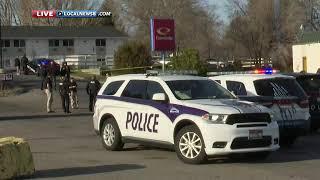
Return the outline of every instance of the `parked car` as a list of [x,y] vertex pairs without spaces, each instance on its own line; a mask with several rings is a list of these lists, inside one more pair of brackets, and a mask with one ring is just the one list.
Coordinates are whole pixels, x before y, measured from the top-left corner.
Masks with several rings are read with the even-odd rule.
[[320,127],[320,74],[306,73],[288,73],[285,75],[289,75],[295,77],[297,81],[304,90],[308,96],[309,98],[309,110],[311,117],[311,130],[314,131],[318,130]]
[[97,133],[101,137],[102,143],[107,150],[121,150],[125,142],[136,142],[174,148],[179,158],[186,163],[200,163],[205,161],[208,156],[247,153],[251,156],[261,158],[267,157],[269,153],[279,148],[279,128],[274,118],[270,115],[271,111],[267,108],[253,103],[239,100],[224,88],[205,77],[175,75],[167,76],[152,76],[140,74],[134,75],[125,75],[109,77],[98,93],[97,99],[94,110],[93,121],[94,128]]
[[303,90],[294,77],[277,74],[271,74],[239,74],[225,75],[210,77],[210,79],[217,81],[224,87],[236,95],[241,99],[261,104],[271,109],[273,112],[279,126],[280,134],[280,143],[284,145],[292,145],[297,137],[304,135],[310,130],[310,119],[308,97]]
[[40,59],[35,59],[31,61],[30,60],[29,66],[34,69],[36,74],[38,75],[36,76],[40,76],[40,72],[42,68],[48,68],[49,64],[52,62],[54,63],[55,71],[56,71],[56,75],[58,75],[60,71],[60,64],[59,64],[52,59],[42,58]]

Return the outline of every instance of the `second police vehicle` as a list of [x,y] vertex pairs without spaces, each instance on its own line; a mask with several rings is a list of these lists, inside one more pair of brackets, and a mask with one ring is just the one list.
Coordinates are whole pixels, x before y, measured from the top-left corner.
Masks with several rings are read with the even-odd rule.
[[201,163],[207,160],[207,156],[220,155],[225,155],[235,153],[246,153],[255,157],[264,158],[271,152],[279,149],[279,131],[278,126],[268,108],[244,101],[239,100],[227,90],[217,83],[207,78],[194,76],[170,75],[148,76],[150,75],[125,75],[109,77],[98,93],[93,119],[94,129],[101,137],[102,143],[107,150],[121,150],[126,142],[138,142],[174,148],[179,158],[186,163]]
[[307,133],[310,128],[310,120],[308,96],[297,82],[294,77],[280,74],[272,73],[272,70],[257,70],[252,72],[242,72],[245,74],[234,74],[226,72],[222,72],[228,75],[225,75],[211,77],[209,78],[216,81],[219,83],[241,99],[257,103],[267,107],[271,109],[279,126],[280,136],[280,144],[287,145],[291,145],[295,142],[296,138]]

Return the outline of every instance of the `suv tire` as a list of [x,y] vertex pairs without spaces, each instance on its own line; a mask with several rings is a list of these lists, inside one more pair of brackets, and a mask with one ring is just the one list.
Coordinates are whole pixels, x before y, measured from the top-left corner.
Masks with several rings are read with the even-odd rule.
[[195,125],[190,125],[182,128],[177,134],[175,138],[175,142],[174,147],[175,145],[175,150],[179,159],[186,163],[193,164],[198,164],[203,163],[207,161],[207,156],[204,149],[205,145],[200,131]]
[[118,151],[123,149],[124,144],[122,141],[122,136],[118,126],[114,118],[108,118],[104,123],[102,127],[101,133],[101,137],[102,143],[105,149],[112,151]]

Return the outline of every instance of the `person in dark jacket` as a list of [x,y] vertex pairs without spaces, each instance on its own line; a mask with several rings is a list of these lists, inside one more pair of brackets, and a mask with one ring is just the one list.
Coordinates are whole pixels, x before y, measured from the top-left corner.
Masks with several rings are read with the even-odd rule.
[[69,87],[69,81],[67,81],[65,77],[61,77],[61,82],[59,84],[59,92],[61,97],[62,107],[65,113],[71,113],[69,109],[70,100],[69,95],[70,92]]
[[27,64],[28,66],[29,61],[25,54],[24,55],[21,59],[21,61],[22,69],[25,75],[29,74],[28,73]]
[[61,68],[60,73],[61,77],[66,77],[69,82],[70,79],[70,72],[71,72],[70,68],[67,64],[67,62],[63,62],[63,64]]
[[47,76],[43,82],[41,90],[42,89],[44,89],[47,96],[47,112],[50,113],[55,112],[52,109],[53,98],[52,85],[52,81],[50,76]]
[[20,75],[20,60],[17,56],[17,58],[15,58],[15,62],[16,72],[17,75]]
[[101,88],[101,84],[100,83],[96,78],[96,76],[92,76],[90,81],[88,83],[86,87],[87,94],[89,95],[89,111],[91,111],[92,113],[96,99],[96,97],[100,88]]

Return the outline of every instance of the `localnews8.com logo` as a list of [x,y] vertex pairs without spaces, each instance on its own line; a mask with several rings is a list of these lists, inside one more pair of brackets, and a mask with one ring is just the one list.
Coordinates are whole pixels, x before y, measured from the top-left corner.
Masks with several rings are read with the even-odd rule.
[[101,11],[91,10],[32,10],[32,17],[37,18],[91,18],[104,17],[108,17],[112,16],[112,13],[110,12]]

